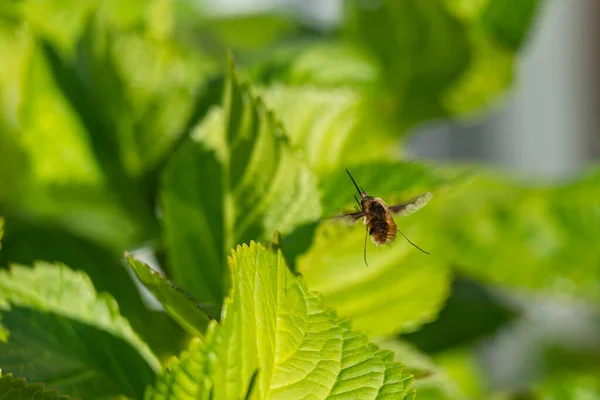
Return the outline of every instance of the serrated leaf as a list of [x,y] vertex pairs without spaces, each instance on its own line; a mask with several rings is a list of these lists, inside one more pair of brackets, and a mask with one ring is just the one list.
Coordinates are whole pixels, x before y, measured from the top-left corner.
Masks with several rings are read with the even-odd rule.
[[121,394],[138,397],[160,367],[159,361],[133,331],[126,320],[120,316],[116,302],[107,294],[97,294],[88,276],[61,265],[39,263],[33,268],[13,266],[10,271],[0,271],[0,299],[10,307],[1,311],[2,322],[10,334],[7,343],[0,344],[0,363],[5,371],[22,373],[30,379],[45,382],[75,396],[112,396]]
[[[363,249],[365,238],[365,227],[360,220],[353,225],[335,220],[323,222],[318,228],[311,248],[297,259],[297,268],[303,275],[310,287],[323,294],[327,304],[335,308],[342,317],[350,318],[356,328],[377,336],[387,336],[395,333],[411,331],[435,317],[449,293],[450,279],[449,269],[444,260],[434,253],[426,256],[405,241],[399,233],[395,243],[378,249],[368,239],[367,248],[368,268],[363,260]],[[403,163],[380,163],[349,168],[358,184],[371,195],[382,198],[390,205],[408,200],[419,193],[438,190],[448,182],[447,178],[422,165]],[[343,168],[322,181],[322,194],[327,217],[338,215],[350,207],[357,192]],[[421,213],[427,213],[426,206],[422,211],[408,218],[399,217],[395,219],[399,229],[415,243],[427,251],[431,251],[428,244],[431,233],[420,225]]]
[[396,359],[401,360],[405,367],[405,372],[413,375],[412,388],[416,389],[418,400],[458,400],[465,399],[465,396],[460,393],[454,382],[450,379],[442,368],[436,365],[431,359],[414,348],[407,343],[399,340],[383,340],[376,343],[381,347],[393,351]]
[[286,233],[305,222],[317,219],[321,213],[315,179],[304,161],[300,152],[292,147],[282,128],[260,100],[253,95],[248,85],[240,83],[231,66],[225,90],[223,107],[214,109],[195,130],[191,140],[180,148],[170,161],[163,176],[161,191],[166,242],[169,250],[168,258],[175,283],[187,288],[199,302],[220,304],[225,294],[226,273],[225,268],[226,254],[235,244],[255,239],[268,239],[274,230]]
[[70,398],[68,396],[60,395],[55,391],[44,390],[44,384],[38,383],[30,383],[28,384],[24,378],[15,378],[10,374],[3,375],[0,369],[0,399],[13,400],[27,400],[31,399],[40,400],[66,400]]
[[250,398],[288,399],[309,397],[319,399],[329,398],[394,399],[414,396],[413,392],[407,389],[410,379],[403,373],[401,364],[395,363],[391,352],[378,350],[377,346],[370,344],[365,336],[351,330],[348,322],[338,319],[334,312],[325,308],[320,296],[308,291],[302,280],[290,272],[280,251],[273,252],[253,242],[248,246],[239,246],[230,259],[232,286],[230,297],[225,300],[222,325],[212,323],[205,343],[193,342],[188,350],[159,377],[154,387],[148,390],[146,399],[164,398],[183,399],[207,398],[236,399],[245,398],[251,378],[258,369],[258,375]]
[[126,258],[140,280],[163,305],[168,314],[172,317],[185,329],[192,335],[198,337],[202,338],[210,320],[220,317],[217,313],[213,315],[207,307],[198,303],[186,292],[173,284],[163,275],[155,271],[149,266],[130,255],[126,255]]

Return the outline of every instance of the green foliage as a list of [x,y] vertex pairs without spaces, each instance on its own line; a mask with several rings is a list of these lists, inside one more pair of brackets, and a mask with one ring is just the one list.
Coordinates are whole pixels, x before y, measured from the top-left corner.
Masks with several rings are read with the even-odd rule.
[[32,380],[46,383],[74,396],[111,396],[122,394],[132,396],[139,395],[152,380],[155,372],[160,368],[160,363],[120,314],[116,302],[109,294],[96,294],[92,283],[87,276],[61,265],[38,263],[32,268],[13,266],[10,271],[0,271],[0,303],[5,305],[1,311],[2,323],[9,333],[8,343],[0,343],[0,363],[5,371],[22,373]]
[[600,399],[600,380],[598,380],[597,369],[589,373],[579,374],[570,374],[553,377],[542,384],[535,392],[531,398],[542,400],[580,400],[578,399],[595,400]]
[[402,127],[409,127],[425,120],[448,116],[462,116],[469,115],[488,105],[511,83],[513,62],[515,54],[522,44],[538,4],[537,0],[522,1],[518,0],[436,0],[425,2],[416,2],[409,0],[384,0],[379,7],[374,7],[365,2],[348,2],[348,15],[347,34],[371,54],[373,62],[381,69],[381,86],[387,89],[391,101],[390,108],[396,114],[401,116]]
[[[380,2],[347,2],[341,26],[325,33],[290,15],[270,13],[230,17],[207,15],[191,3],[171,1],[24,0],[3,4],[0,15],[0,75],[0,213],[1,246],[0,269],[0,368],[77,397],[215,398],[415,398],[438,399],[491,398],[471,357],[472,343],[508,321],[504,307],[494,308],[451,282],[465,276],[475,285],[532,292],[546,296],[585,299],[597,308],[600,223],[598,167],[576,181],[560,186],[535,187],[470,167],[468,175],[453,167],[403,161],[397,141],[414,125],[442,117],[465,118],[485,111],[511,84],[516,55],[523,49],[539,0],[384,0]],[[344,171],[347,167],[365,190],[392,205],[431,191],[432,201],[412,216],[395,218],[400,230],[431,255],[421,253],[400,236],[390,247],[377,248],[367,241],[368,267],[362,259],[365,227],[328,219],[352,207],[355,190]],[[599,383],[592,371],[582,367],[566,378],[546,379],[529,393],[535,399],[595,397]],[[121,254],[142,247],[152,251],[164,275],[128,255],[134,274],[165,310],[150,310]],[[0,377],[0,398],[39,398],[59,396],[8,376]],[[400,333],[427,352],[446,351],[429,357],[396,338]],[[256,243],[274,240],[274,252]],[[233,51],[239,67],[224,58]]]
[[600,235],[600,210],[597,199],[600,194],[600,172],[595,167],[579,180],[559,186],[534,188],[515,183],[496,175],[481,173],[454,190],[450,191],[427,207],[427,213],[423,213],[423,228],[433,232],[443,230],[444,235],[436,235],[435,252],[453,264],[463,274],[484,282],[511,287],[535,289],[553,295],[576,297],[584,297],[597,304],[599,300],[596,284],[598,274],[596,266],[600,263],[600,249],[593,244]]
[[186,292],[173,284],[163,275],[153,270],[148,265],[141,262],[130,255],[127,255],[127,259],[140,281],[163,305],[168,314],[193,336],[202,338],[210,320],[218,316],[215,312],[205,305],[196,303],[190,295]]
[[[389,248],[375,248],[368,239],[367,250],[369,266],[365,267],[362,252],[365,239],[365,227],[361,223],[351,226],[335,221],[319,226],[312,247],[299,258],[297,268],[304,276],[309,286],[324,294],[327,303],[337,309],[341,316],[351,318],[356,328],[377,336],[388,336],[395,333],[410,331],[434,318],[448,295],[450,276],[447,264],[434,254],[430,256],[423,254],[408,243],[399,235],[397,242]],[[408,200],[426,188],[433,190],[447,182],[443,177],[423,166],[397,163],[380,164],[353,167],[352,173],[359,184],[368,183],[367,191],[374,196],[381,196],[391,204]],[[355,190],[345,172],[340,171],[324,181],[323,193],[330,215],[348,207]],[[427,209],[405,220],[400,217],[396,218],[399,227],[411,240],[427,249],[428,233],[419,228],[419,214],[428,213]],[[395,188],[404,186],[404,195]],[[427,285],[428,290],[422,291],[423,285]]]
[[[325,88],[312,85],[294,86],[274,84],[260,92],[266,104],[281,121],[292,144],[303,149],[307,163],[316,174],[322,175],[342,165],[350,165],[375,160],[390,159],[393,154],[392,147],[395,141],[388,128],[373,116],[373,110],[357,90],[346,87],[336,88]],[[368,132],[369,140],[365,142],[364,137]],[[297,104],[303,104],[300,109]]]
[[[300,224],[315,220],[320,216],[320,204],[317,195],[317,183],[300,152],[291,145],[282,128],[260,99],[255,97],[248,86],[241,84],[230,66],[222,108],[213,108],[202,124],[194,129],[191,140],[184,144],[170,161],[164,173],[161,194],[167,245],[170,249],[169,260],[175,281],[181,283],[201,302],[221,303],[227,286],[224,264],[227,253],[235,244],[268,237],[276,229],[286,234]],[[190,265],[203,265],[203,268],[190,268]]]
[[239,246],[230,257],[231,279],[231,292],[224,305],[222,325],[213,323],[209,329],[205,343],[196,341],[160,376],[153,388],[148,391],[146,399],[163,398],[189,399],[198,398],[245,398],[252,375],[258,371],[251,398],[303,398],[310,395],[320,398],[337,398],[386,399],[411,398],[415,393],[407,389],[411,377],[402,373],[402,365],[394,362],[392,352],[379,350],[363,335],[351,330],[348,321],[339,320],[333,312],[325,308],[319,295],[309,292],[302,280],[291,273],[286,265],[281,251],[271,251],[253,242],[248,246]]
[[25,378],[14,378],[11,374],[3,375],[0,369],[0,398],[5,399],[23,399],[56,400],[66,400],[70,397],[60,395],[55,391],[44,390],[44,384],[27,384]]
[[4,249],[0,254],[0,264],[17,263],[27,265],[32,264],[40,260],[60,260],[66,265],[77,266],[91,278],[97,291],[110,293],[118,301],[120,313],[128,319],[132,326],[159,357],[167,357],[177,350],[182,337],[182,332],[164,313],[148,310],[141,298],[133,280],[124,267],[120,257],[104,247],[64,229],[60,229],[50,224],[38,224],[16,218],[12,218],[6,221],[7,235],[4,240]]

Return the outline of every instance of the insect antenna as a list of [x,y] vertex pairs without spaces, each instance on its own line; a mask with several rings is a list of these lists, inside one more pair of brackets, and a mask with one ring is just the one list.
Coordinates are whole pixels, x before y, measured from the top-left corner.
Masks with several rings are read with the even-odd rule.
[[346,171],[352,181],[360,196],[362,197],[362,194],[366,192],[365,191],[360,189],[356,182],[348,170],[347,168]]
[[412,245],[424,253],[429,255],[430,253],[422,249],[414,243],[399,229],[398,228],[398,232]]

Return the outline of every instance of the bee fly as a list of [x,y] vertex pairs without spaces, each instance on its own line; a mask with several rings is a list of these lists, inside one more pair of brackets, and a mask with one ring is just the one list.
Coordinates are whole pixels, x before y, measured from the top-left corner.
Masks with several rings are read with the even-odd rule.
[[366,228],[363,254],[365,263],[367,266],[366,249],[367,237],[370,235],[374,244],[378,246],[390,243],[394,241],[398,232],[412,245],[424,253],[429,254],[415,244],[397,228],[393,218],[393,214],[402,215],[409,215],[421,208],[432,198],[432,194],[428,192],[417,197],[405,203],[391,206],[388,206],[383,199],[370,196],[366,191],[360,188],[348,170],[345,169],[359,194],[361,200],[354,194],[354,198],[358,204],[357,212],[341,214],[338,218],[344,218],[356,221],[362,217]]

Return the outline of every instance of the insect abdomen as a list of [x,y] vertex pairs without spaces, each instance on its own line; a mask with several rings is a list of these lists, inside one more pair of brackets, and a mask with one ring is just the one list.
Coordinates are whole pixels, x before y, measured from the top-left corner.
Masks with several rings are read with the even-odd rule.
[[378,245],[382,245],[387,244],[394,240],[396,233],[396,226],[393,220],[391,226],[385,218],[377,218],[371,220],[369,232],[370,235],[374,244]]

